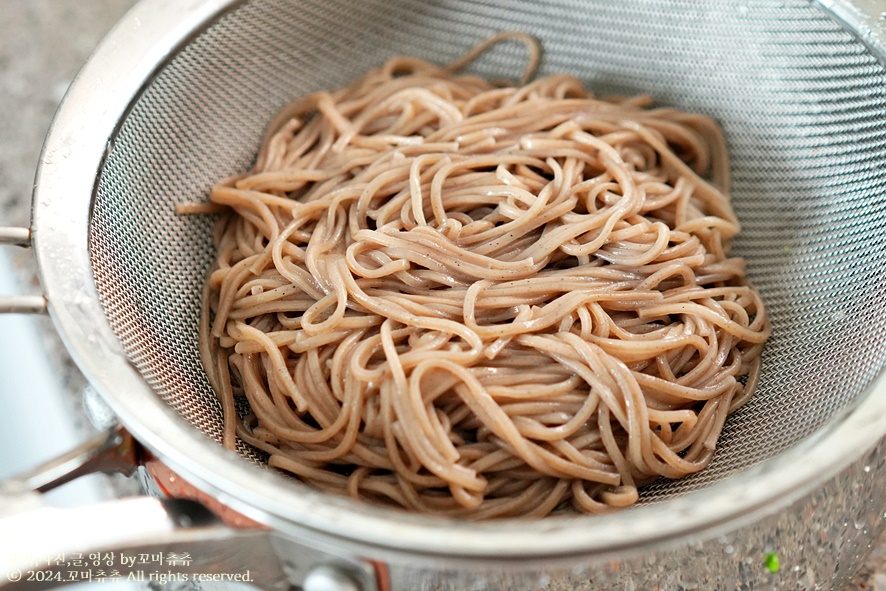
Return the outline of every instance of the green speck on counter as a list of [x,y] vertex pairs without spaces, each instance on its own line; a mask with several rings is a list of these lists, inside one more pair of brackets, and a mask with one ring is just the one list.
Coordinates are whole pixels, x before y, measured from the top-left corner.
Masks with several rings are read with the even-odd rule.
[[777,573],[780,567],[778,555],[771,552],[766,554],[764,561],[765,567],[772,573]]

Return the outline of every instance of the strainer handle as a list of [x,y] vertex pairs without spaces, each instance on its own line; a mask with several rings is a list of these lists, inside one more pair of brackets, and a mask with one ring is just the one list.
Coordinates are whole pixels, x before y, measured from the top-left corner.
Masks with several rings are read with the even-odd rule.
[[[20,296],[0,296],[0,314],[14,313],[29,314],[47,314],[47,301],[43,295],[22,295]],[[0,226],[0,245],[15,245],[29,248],[31,244],[31,233],[30,228],[22,227],[8,227]]]
[[[141,584],[192,581],[230,580],[247,582],[265,591],[287,591],[289,584],[267,532],[258,530],[237,530],[223,525],[201,504],[188,500],[164,500],[148,497],[134,497],[74,508],[40,506],[0,520],[0,530],[5,534],[0,541],[0,591],[35,591],[80,582],[135,581]],[[19,504],[33,501],[19,496]],[[8,501],[0,491],[0,499]]]
[[46,504],[40,493],[92,472],[130,472],[137,466],[138,446],[123,429],[115,428],[86,442],[77,448],[28,472],[0,482],[0,591],[31,591],[56,587],[69,583],[96,581],[102,572],[102,581],[114,579],[149,582],[162,574],[172,581],[201,576],[206,580],[244,580],[266,591],[286,591],[289,586],[267,530],[235,528],[225,525],[201,503],[184,499],[162,500],[147,496],[113,500],[79,507],[54,507]]
[[245,582],[264,591],[385,591],[389,588],[375,582],[376,565],[334,561],[326,554],[290,540],[282,544],[273,531],[257,524],[247,527],[221,518],[199,501],[181,498],[162,499],[146,496],[112,500],[74,508],[46,506],[40,494],[84,475],[97,472],[128,474],[142,465],[150,472],[151,456],[144,457],[134,439],[121,427],[113,426],[74,449],[27,472],[0,482],[0,591],[38,591],[78,582],[133,581],[140,583],[187,582]]

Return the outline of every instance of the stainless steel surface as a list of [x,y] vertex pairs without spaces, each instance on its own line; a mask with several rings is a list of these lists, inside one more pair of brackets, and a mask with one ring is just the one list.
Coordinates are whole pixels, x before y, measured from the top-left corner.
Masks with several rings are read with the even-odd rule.
[[[886,426],[886,385],[884,381],[884,291],[883,68],[852,35],[840,30],[809,2],[675,3],[666,14],[647,4],[543,7],[513,2],[505,12],[493,4],[368,3],[346,9],[303,2],[292,15],[273,2],[253,2],[230,12],[193,40],[190,30],[228,8],[227,3],[178,3],[146,1],[121,25],[86,69],[59,115],[43,156],[35,204],[35,244],[53,318],[86,373],[135,435],[200,487],[254,518],[319,548],[390,561],[394,580],[404,588],[622,588],[660,581],[691,588],[833,588],[846,578],[883,525],[882,437]],[[192,347],[196,300],[208,256],[209,221],[171,215],[176,200],[200,200],[211,180],[248,165],[264,120],[293,94],[341,83],[395,52],[419,53],[441,62],[501,27],[531,30],[546,42],[546,69],[576,71],[603,91],[650,91],[663,101],[708,112],[724,123],[734,157],[736,208],[746,231],[735,249],[748,258],[752,276],[769,302],[776,332],[766,358],[765,386],[756,400],[733,421],[715,467],[707,476],[647,493],[651,505],[615,516],[487,525],[456,524],[366,508],[311,492],[225,453],[191,425],[217,436],[217,419]],[[477,65],[483,73],[504,72],[520,58],[505,51]],[[767,459],[758,465],[741,435],[765,430],[754,446]],[[780,574],[762,572],[763,554],[783,555]],[[844,21],[853,24],[849,2],[832,2]],[[143,259],[134,245],[142,241],[161,256]],[[720,551],[728,557],[713,567],[698,561]],[[89,217],[96,172],[100,173],[94,219]],[[185,39],[187,43],[168,64],[159,65]],[[878,48],[876,34],[864,32],[865,42]],[[776,413],[791,398],[805,402]]]
[[[143,570],[135,558],[140,555],[163,554],[187,555],[188,561],[176,564],[169,574],[180,580],[213,582],[238,574],[238,581],[247,582],[265,591],[285,591],[290,587],[272,546],[271,536],[265,531],[234,530],[222,525],[199,504],[188,501],[163,501],[141,496],[74,508],[30,507],[0,521],[6,531],[17,532],[14,536],[0,536],[0,589],[7,591],[27,591],[56,587],[71,582],[66,575],[72,570],[45,560],[35,566],[33,557],[70,556],[75,553],[90,557],[87,564],[91,567],[106,564],[93,562],[95,555],[105,556],[108,549],[113,550],[113,564],[119,578],[126,580]],[[57,532],[55,536],[46,538],[46,531]],[[0,501],[8,502],[1,492]]]

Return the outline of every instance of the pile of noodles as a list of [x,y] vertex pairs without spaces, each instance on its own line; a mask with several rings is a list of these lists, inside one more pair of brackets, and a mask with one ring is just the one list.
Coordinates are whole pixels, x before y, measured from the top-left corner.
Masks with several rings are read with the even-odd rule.
[[[289,105],[273,123],[253,170],[215,186],[210,199],[227,211],[217,231],[218,258],[207,284],[202,344],[204,366],[225,410],[225,446],[235,447],[237,437],[269,454],[269,465],[290,472],[319,489],[429,513],[467,517],[540,516],[569,507],[591,513],[635,503],[639,486],[658,477],[680,478],[707,466],[728,414],[746,402],[757,385],[761,350],[770,330],[759,294],[746,282],[744,260],[729,256],[729,241],[740,229],[729,200],[727,155],[719,128],[705,116],[651,107],[647,97],[601,101],[569,75],[550,75],[521,86],[499,86],[412,58],[396,58],[342,90],[312,94]],[[244,396],[250,411],[237,413]]]

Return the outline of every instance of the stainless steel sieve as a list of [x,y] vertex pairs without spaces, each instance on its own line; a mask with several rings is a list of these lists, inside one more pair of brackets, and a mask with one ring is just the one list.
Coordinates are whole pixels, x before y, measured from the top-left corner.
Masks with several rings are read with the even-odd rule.
[[[32,234],[50,314],[82,370],[132,436],[203,493],[269,529],[188,528],[164,531],[163,544],[213,534],[216,540],[258,539],[291,583],[309,588],[320,580],[343,589],[463,590],[768,589],[837,589],[857,568],[886,523],[886,131],[886,9],[876,0],[485,0],[250,0],[143,0],[112,32],[80,74],[56,117],[44,149],[34,197]],[[203,200],[214,181],[250,167],[267,120],[293,97],[342,85],[396,54],[413,54],[443,64],[499,30],[527,31],[542,41],[545,50],[541,73],[574,72],[600,95],[650,93],[658,103],[706,113],[722,124],[732,156],[734,206],[743,229],[733,251],[747,259],[750,278],[763,294],[774,327],[757,396],[730,419],[710,469],[681,481],[657,483],[643,491],[640,506],[619,514],[469,524],[371,507],[319,493],[263,467],[262,457],[243,445],[237,454],[221,449],[221,411],[198,360],[196,329],[202,283],[212,256],[212,217],[175,215],[175,204]],[[525,56],[520,46],[500,45],[473,63],[472,71],[494,79],[521,72]],[[40,300],[20,302],[22,308],[40,309]]]

